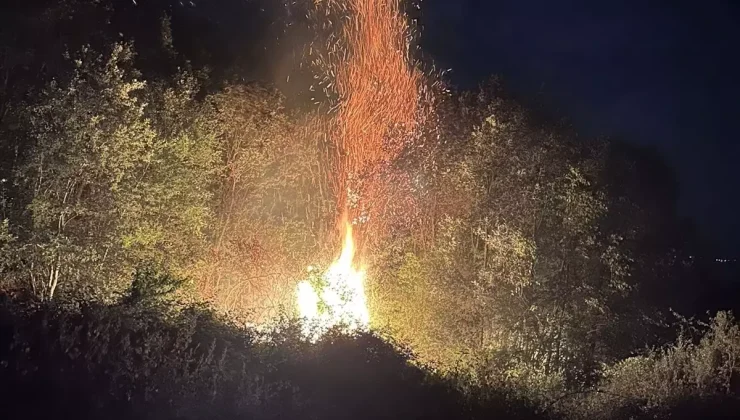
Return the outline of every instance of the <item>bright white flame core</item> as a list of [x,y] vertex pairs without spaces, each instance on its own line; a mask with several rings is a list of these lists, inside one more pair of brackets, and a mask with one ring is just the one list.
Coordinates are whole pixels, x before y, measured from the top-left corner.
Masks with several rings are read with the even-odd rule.
[[318,290],[308,281],[301,281],[297,288],[297,304],[300,315],[306,322],[305,333],[316,337],[332,327],[340,325],[351,331],[366,329],[369,325],[370,318],[364,288],[365,271],[361,268],[357,268],[353,266],[355,252],[351,225],[347,224],[344,243],[340,256],[327,270],[323,275],[325,286]]

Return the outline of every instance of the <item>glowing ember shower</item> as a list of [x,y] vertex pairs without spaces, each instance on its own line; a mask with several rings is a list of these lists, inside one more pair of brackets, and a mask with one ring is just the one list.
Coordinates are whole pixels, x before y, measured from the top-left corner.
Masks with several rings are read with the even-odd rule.
[[[381,175],[409,145],[425,112],[423,75],[410,58],[411,32],[398,0],[315,0],[312,18],[319,32],[326,31],[331,33],[310,49],[317,52],[312,62],[322,72],[317,77],[333,102],[324,122],[334,153],[332,161],[331,181],[339,210],[345,220],[344,243],[340,256],[317,281],[299,283],[297,290],[297,305],[301,316],[319,329],[318,334],[339,323],[351,330],[366,328],[370,321],[364,287],[364,269],[355,265],[356,242],[360,242],[361,251],[366,249],[368,236],[375,234],[381,226],[392,186],[385,184]],[[353,238],[352,224],[358,227]]]
[[416,66],[410,51],[413,34],[401,9],[400,0],[317,0],[313,18],[318,28],[330,28],[331,34],[314,45],[314,63],[320,72],[319,78],[329,98],[334,100],[326,122],[329,136],[335,151],[331,180],[340,210],[354,223],[363,222],[361,233],[368,230],[367,222],[373,226],[373,230],[384,222],[380,218],[393,186],[379,185],[380,176],[411,143],[428,111],[429,100],[422,71]]
[[355,250],[351,225],[347,224],[343,247],[339,257],[323,274],[319,285],[306,281],[299,283],[297,290],[297,300],[300,316],[305,319],[308,334],[318,335],[330,328],[340,324],[351,331],[368,328],[370,318],[365,295],[364,284],[365,273],[363,268],[354,267]]

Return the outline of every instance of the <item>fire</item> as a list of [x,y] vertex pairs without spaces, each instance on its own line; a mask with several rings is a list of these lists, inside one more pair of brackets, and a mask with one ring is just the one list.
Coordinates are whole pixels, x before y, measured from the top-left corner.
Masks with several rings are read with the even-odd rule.
[[420,127],[430,111],[431,99],[425,84],[425,75],[411,55],[414,33],[402,8],[402,0],[316,0],[312,16],[318,32],[325,35],[311,46],[312,61],[319,72],[316,76],[330,99],[330,109],[326,116],[326,127],[333,154],[331,182],[340,212],[345,212],[350,219],[362,222],[365,239],[381,237],[387,218],[382,216],[391,212],[390,206],[403,200],[397,196],[403,192],[388,181],[395,161],[414,141]]
[[393,195],[402,193],[389,175],[392,165],[413,142],[421,123],[425,120],[429,103],[423,73],[412,58],[411,49],[412,32],[401,6],[401,0],[315,0],[311,16],[319,32],[327,35],[317,46],[312,62],[323,74],[316,75],[331,101],[330,111],[324,116],[326,133],[332,147],[330,179],[338,210],[345,222],[344,243],[339,258],[318,278],[300,283],[297,288],[297,305],[300,314],[316,335],[336,325],[341,325],[351,332],[367,328],[370,320],[364,289],[365,270],[355,265],[356,252],[351,223],[362,224],[362,250],[366,249],[370,238],[377,238],[384,224],[394,213],[388,204],[405,202]]
[[365,269],[354,265],[355,249],[351,224],[347,223],[345,231],[344,243],[339,257],[322,275],[318,285],[308,281],[301,281],[297,288],[297,304],[300,315],[306,323],[306,334],[316,336],[335,326],[342,326],[348,331],[365,330],[369,325],[370,317],[364,289]]

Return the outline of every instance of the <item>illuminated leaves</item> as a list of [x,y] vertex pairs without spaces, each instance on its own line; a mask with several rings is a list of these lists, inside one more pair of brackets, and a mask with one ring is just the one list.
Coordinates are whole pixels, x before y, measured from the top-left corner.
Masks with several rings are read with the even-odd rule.
[[[420,196],[424,231],[415,233],[417,239],[432,237],[433,241],[415,241],[417,264],[403,263],[397,274],[398,283],[388,282],[390,300],[402,295],[404,310],[383,311],[402,336],[421,345],[425,357],[453,365],[461,359],[471,362],[495,350],[516,358],[515,369],[522,380],[529,375],[547,375],[590,368],[589,360],[604,356],[593,353],[590,346],[609,334],[612,305],[631,291],[630,275],[633,263],[619,235],[602,233],[601,226],[609,211],[607,196],[597,176],[604,166],[599,154],[585,149],[573,138],[535,123],[520,107],[481,94],[481,103],[450,116],[448,135],[427,160],[436,163],[425,168],[425,194]],[[470,116],[472,131],[457,126],[466,116]],[[418,320],[425,320],[423,332],[417,328]]]
[[476,234],[483,240],[485,249],[483,257],[482,268],[485,278],[507,282],[520,291],[522,287],[529,286],[534,279],[532,274],[536,252],[536,246],[533,240],[524,236],[521,232],[503,223],[492,226],[484,220],[481,227],[477,227]]
[[211,215],[212,191],[220,157],[214,134],[207,122],[205,110],[194,99],[198,83],[183,73],[173,88],[139,81],[137,72],[131,69],[132,48],[116,43],[108,55],[97,55],[87,48],[75,54],[73,77],[65,84],[50,83],[37,102],[27,105],[18,115],[26,121],[28,142],[32,145],[27,159],[15,174],[14,183],[25,192],[26,209],[33,224],[15,224],[20,236],[23,269],[13,275],[22,281],[37,285],[43,277],[45,298],[51,298],[59,285],[65,293],[86,295],[93,298],[109,299],[126,284],[134,268],[142,262],[154,262],[172,270],[183,270],[202,254]]
[[214,108],[215,129],[223,151],[222,169],[215,207],[216,219],[211,228],[213,232],[213,251],[198,274],[200,293],[212,300],[221,308],[234,312],[253,310],[258,318],[276,315],[282,308],[293,307],[295,283],[304,275],[304,268],[310,264],[326,263],[335,250],[328,246],[335,228],[335,204],[330,190],[326,150],[311,118],[290,115],[285,111],[282,98],[278,92],[258,85],[233,85],[209,98]]

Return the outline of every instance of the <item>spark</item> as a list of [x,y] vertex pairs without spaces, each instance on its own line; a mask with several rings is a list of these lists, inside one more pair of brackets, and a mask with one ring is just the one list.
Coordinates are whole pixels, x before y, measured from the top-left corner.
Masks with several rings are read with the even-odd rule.
[[[413,143],[419,127],[429,113],[430,100],[424,82],[424,75],[411,57],[411,44],[414,38],[398,0],[316,0],[311,17],[317,31],[322,33],[321,41],[310,46],[308,52],[313,55],[310,62],[320,70],[316,77],[330,102],[324,123],[333,154],[331,182],[341,216],[337,225],[344,226],[344,240],[341,254],[322,277],[322,285],[301,282],[296,289],[298,310],[309,326],[319,329],[318,334],[336,325],[343,325],[351,331],[368,328],[370,319],[364,288],[365,269],[357,266],[354,261],[363,250],[364,239],[382,232],[384,222],[396,211],[393,205],[402,206],[407,203],[405,197],[397,198],[393,195],[404,188],[392,182],[399,178],[393,175],[392,166],[403,151]],[[352,232],[353,223],[361,232]]]
[[334,175],[332,181],[340,210],[349,212],[350,220],[360,219],[380,223],[380,217],[393,194],[394,186],[379,181],[383,178],[389,178],[388,171],[401,152],[413,142],[421,124],[429,113],[431,100],[425,84],[425,76],[411,57],[411,46],[414,36],[401,9],[399,0],[321,0],[316,2],[314,17],[318,25],[329,29],[330,33],[324,36],[325,45],[312,45],[309,51],[316,52],[315,62],[321,69],[324,89],[328,98],[333,98],[327,125],[334,152]]

